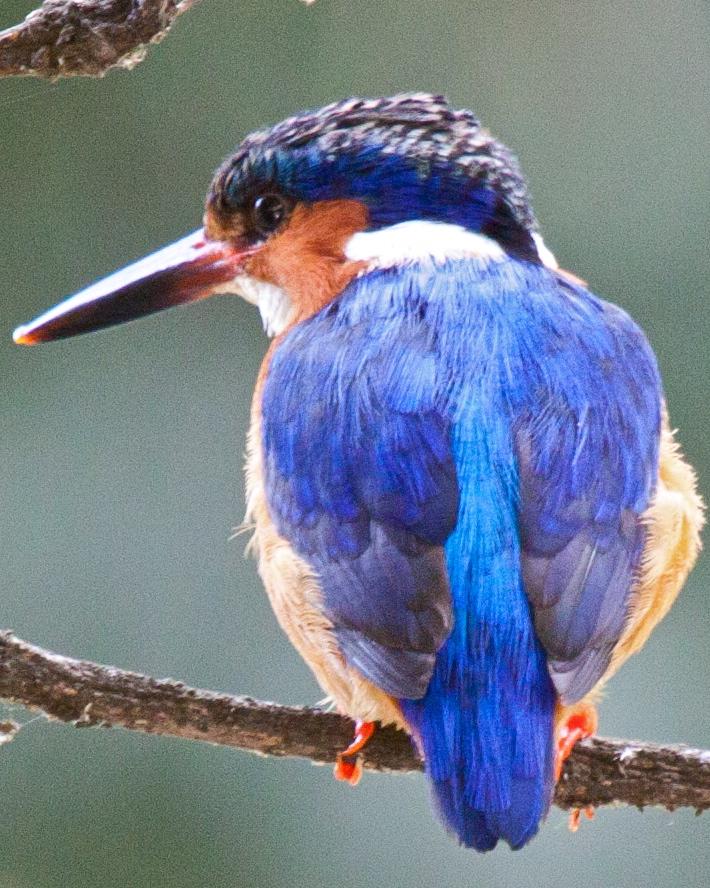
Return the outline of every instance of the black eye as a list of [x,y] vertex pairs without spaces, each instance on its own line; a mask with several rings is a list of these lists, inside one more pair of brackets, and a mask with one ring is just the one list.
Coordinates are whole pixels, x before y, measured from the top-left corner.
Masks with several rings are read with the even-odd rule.
[[287,202],[283,197],[277,194],[267,194],[256,197],[252,209],[252,218],[254,226],[261,235],[269,235],[278,229],[286,219],[289,209]]

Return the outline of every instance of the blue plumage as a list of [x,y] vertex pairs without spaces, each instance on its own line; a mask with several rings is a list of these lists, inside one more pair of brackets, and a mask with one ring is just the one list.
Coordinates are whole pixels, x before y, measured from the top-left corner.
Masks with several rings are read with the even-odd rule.
[[407,95],[381,100],[354,99],[311,112],[303,112],[267,130],[250,135],[216,175],[208,202],[216,213],[226,215],[246,210],[256,195],[272,189],[307,204],[338,198],[358,200],[368,208],[370,227],[375,229],[410,220],[430,220],[458,224],[496,239],[509,253],[520,258],[535,259],[538,253],[533,236],[535,220],[527,198],[527,190],[516,160],[506,147],[487,133],[469,110],[453,110],[442,96]]
[[[371,227],[378,228],[413,219],[445,221],[463,225],[471,230],[481,231],[498,216],[505,218],[506,209],[496,192],[486,184],[459,175],[447,164],[429,162],[425,173],[416,158],[383,153],[381,141],[374,141],[349,153],[341,152],[325,158],[319,149],[311,145],[300,148],[276,149],[266,157],[262,156],[256,169],[250,169],[247,174],[260,183],[277,182],[298,200],[311,203],[344,194],[361,201],[369,208]],[[243,179],[235,178],[230,183],[230,190],[240,201],[248,190]],[[529,253],[535,252],[528,236],[523,239]]]
[[402,710],[423,748],[442,817],[463,843],[487,850],[502,837],[515,848],[527,842],[548,809],[553,788],[552,735],[556,687],[567,701],[578,699],[602,675],[625,619],[632,574],[638,565],[643,534],[639,516],[647,506],[655,484],[660,417],[660,389],[654,358],[642,334],[626,314],[536,263],[509,259],[498,262],[468,259],[436,264],[430,260],[404,268],[374,271],[354,281],[335,302],[288,333],[274,355],[263,393],[263,428],[268,499],[277,528],[314,567],[321,578],[325,605],[347,659],[378,685],[401,699]]
[[[654,358],[643,335],[627,315],[557,272],[541,237],[515,157],[466,110],[455,110],[440,96],[415,94],[373,99],[354,98],[298,115],[247,137],[216,172],[206,202],[204,229],[86,290],[16,331],[17,342],[33,343],[98,328],[228,289],[258,304],[269,330],[281,336],[265,363],[252,424],[248,480],[262,575],[280,621],[341,711],[360,719],[403,719],[420,746],[442,819],[462,843],[486,851],[502,839],[517,849],[533,835],[549,807],[554,787],[555,727],[564,753],[596,720],[586,695],[644,639],[673,599],[697,555],[703,512],[692,474],[665,430],[659,458],[662,393]],[[353,760],[368,732],[359,731],[357,741],[337,758],[336,777],[357,782]],[[653,502],[660,461],[664,484]],[[640,608],[630,600],[637,578]],[[304,576],[303,560],[318,582]]]
[[[426,691],[436,654],[451,629],[451,609],[442,546],[457,521],[458,487],[449,441],[449,419],[436,408],[437,360],[430,331],[413,316],[398,316],[389,303],[362,305],[355,291],[294,330],[273,357],[262,404],[267,484],[279,528],[314,566],[322,582],[326,613],[333,619],[343,652],[375,683],[394,696],[420,696]],[[357,316],[360,308],[370,309],[367,319]]]

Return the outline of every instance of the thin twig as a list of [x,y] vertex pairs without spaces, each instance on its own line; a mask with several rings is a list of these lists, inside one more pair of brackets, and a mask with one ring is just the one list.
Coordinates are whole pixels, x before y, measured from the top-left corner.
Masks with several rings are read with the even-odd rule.
[[[158,680],[128,671],[57,655],[16,638],[10,631],[0,632],[0,699],[44,712],[47,716],[79,726],[123,727],[130,730],[210,742],[276,756],[300,756],[319,763],[333,762],[337,752],[349,744],[354,726],[348,718],[316,709],[289,707],[193,688],[172,680]],[[637,806],[660,805],[670,809],[687,805],[699,811],[710,808],[710,752],[683,746],[658,746],[650,743],[594,738],[578,744],[567,763],[554,800],[562,808],[621,803]],[[390,728],[379,729],[366,749],[365,769],[388,772],[420,771],[423,765],[406,734]]]
[[130,69],[144,59],[148,44],[160,42],[167,33],[174,20],[200,0],[87,0],[46,0],[40,8],[30,13],[22,23],[0,32],[0,77],[18,75],[32,75],[50,79],[68,76],[101,76],[113,68]]

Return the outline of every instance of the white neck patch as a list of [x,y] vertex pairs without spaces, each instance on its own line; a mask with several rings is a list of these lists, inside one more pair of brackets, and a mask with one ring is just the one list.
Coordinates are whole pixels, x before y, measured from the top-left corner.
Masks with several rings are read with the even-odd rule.
[[352,260],[367,262],[372,267],[388,267],[415,262],[424,259],[433,259],[437,261],[460,258],[483,258],[494,261],[502,261],[507,255],[495,240],[453,224],[432,221],[410,220],[374,231],[359,232],[351,237],[345,247],[345,256]]
[[[411,220],[374,231],[358,232],[347,241],[344,252],[347,259],[366,262],[370,268],[389,268],[428,259],[443,262],[449,259],[470,258],[503,261],[507,255],[501,246],[491,238],[468,230],[458,225],[433,221]],[[272,337],[278,335],[287,328],[293,318],[294,306],[286,291],[276,285],[245,274],[239,274],[232,281],[218,287],[215,292],[235,293],[259,308],[265,332]],[[533,233],[532,237],[542,264],[551,269],[557,269],[557,261],[538,233]]]
[[537,250],[539,258],[543,265],[553,270],[557,270],[559,266],[555,256],[546,246],[542,237],[538,232],[533,232],[532,238]]

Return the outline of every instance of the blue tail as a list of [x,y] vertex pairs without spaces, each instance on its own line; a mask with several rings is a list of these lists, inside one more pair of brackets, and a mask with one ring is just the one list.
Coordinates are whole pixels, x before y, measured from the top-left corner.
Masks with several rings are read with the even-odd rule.
[[421,700],[400,700],[405,717],[422,748],[437,807],[445,824],[463,844],[481,851],[492,849],[501,838],[513,848],[520,848],[535,834],[550,805],[554,788],[554,747],[553,738],[555,695],[547,668],[545,654],[535,635],[530,606],[522,584],[515,493],[517,482],[515,468],[508,454],[497,460],[490,440],[474,434],[466,441],[468,460],[458,463],[459,481],[462,493],[457,526],[445,547],[454,614],[453,632],[437,656],[435,670],[426,694]]
[[515,850],[531,840],[550,807],[554,787],[553,768],[553,734],[554,696],[542,653],[533,639],[527,664],[521,664],[520,653],[509,660],[491,628],[482,627],[482,635],[487,635],[487,653],[481,648],[479,657],[459,657],[450,639],[439,655],[436,672],[423,700],[401,700],[403,711],[421,746],[437,809],[445,825],[464,845],[482,851],[493,849],[501,837]]

